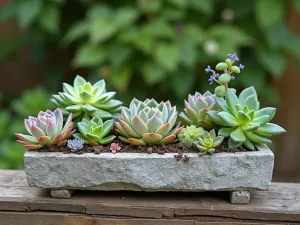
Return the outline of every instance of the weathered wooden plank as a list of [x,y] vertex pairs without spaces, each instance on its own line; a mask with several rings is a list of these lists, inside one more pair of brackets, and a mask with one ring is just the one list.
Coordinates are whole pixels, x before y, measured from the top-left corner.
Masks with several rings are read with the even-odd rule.
[[98,215],[104,217],[127,217],[139,219],[150,219],[171,221],[171,219],[189,220],[190,218],[200,224],[205,217],[214,218],[218,221],[222,219],[226,218],[232,221],[243,220],[250,220],[250,224],[254,221],[268,221],[279,222],[281,221],[300,222],[300,184],[273,183],[269,191],[251,191],[251,202],[247,205],[234,205],[229,203],[228,198],[228,193],[156,193],[130,192],[103,192],[81,191],[75,192],[74,196],[70,199],[54,199],[49,196],[49,191],[35,188],[28,187],[23,171],[0,171],[0,211],[17,211],[31,213],[35,211],[70,213],[76,213],[86,219]]

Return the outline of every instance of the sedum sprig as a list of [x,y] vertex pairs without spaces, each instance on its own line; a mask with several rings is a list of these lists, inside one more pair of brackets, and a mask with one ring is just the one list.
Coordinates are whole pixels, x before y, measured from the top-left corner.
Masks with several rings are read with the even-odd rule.
[[187,147],[191,147],[193,146],[195,141],[200,137],[202,137],[202,136],[204,132],[203,128],[194,126],[195,125],[190,125],[192,126],[188,126],[182,129],[178,135],[178,139],[183,145]]
[[[221,75],[214,70],[213,71],[209,65],[205,70],[208,74],[209,72],[213,73],[210,76],[209,81],[211,85],[214,82],[218,83],[220,85],[216,87],[214,91],[217,97],[224,97],[226,93],[226,88],[230,87],[229,86],[230,81],[235,79],[235,75],[240,73],[241,69],[244,69],[244,65],[240,64],[239,66],[234,65],[235,63],[239,61],[239,59],[236,53],[232,54],[228,54],[228,58],[223,62],[219,62],[216,66],[216,70],[219,71],[223,71]],[[235,89],[232,88],[232,89],[235,93]]]

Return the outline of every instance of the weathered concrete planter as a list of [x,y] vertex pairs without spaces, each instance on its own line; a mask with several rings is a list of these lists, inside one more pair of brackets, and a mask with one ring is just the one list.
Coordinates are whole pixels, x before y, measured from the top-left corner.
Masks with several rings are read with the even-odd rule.
[[274,160],[274,154],[265,146],[259,146],[260,151],[250,152],[228,153],[218,153],[211,156],[200,156],[196,153],[188,153],[189,161],[177,161],[174,157],[175,153],[169,153],[162,155],[157,154],[135,153],[103,153],[99,155],[92,153],[87,153],[79,155],[73,154],[32,152],[27,151],[24,156],[26,174],[29,185],[33,187],[46,188],[50,188],[52,197],[63,198],[69,198],[74,190],[97,190],[114,191],[118,190],[149,191],[149,192],[158,191],[200,192],[205,191],[230,191],[231,203],[247,203],[250,198],[249,189],[268,190],[271,182]]

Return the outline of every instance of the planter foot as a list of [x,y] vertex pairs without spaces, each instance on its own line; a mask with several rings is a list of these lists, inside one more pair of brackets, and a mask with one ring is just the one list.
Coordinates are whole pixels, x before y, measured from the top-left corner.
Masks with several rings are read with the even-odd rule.
[[50,193],[53,198],[56,198],[67,199],[71,197],[74,191],[73,190],[61,189],[52,189],[51,188]]
[[232,204],[245,204],[249,203],[250,197],[250,192],[248,191],[244,191],[244,190],[242,191],[234,191],[230,192],[230,200]]

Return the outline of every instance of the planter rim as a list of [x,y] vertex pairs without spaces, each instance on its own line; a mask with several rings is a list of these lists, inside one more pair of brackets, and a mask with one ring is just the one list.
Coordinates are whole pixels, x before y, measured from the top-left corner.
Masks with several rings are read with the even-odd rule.
[[[56,152],[42,152],[30,151],[26,151],[25,154],[26,157],[36,156],[37,154],[41,157],[54,157],[67,158],[71,156],[71,157],[80,158],[86,158],[87,156],[91,158],[123,158],[121,159],[130,158],[156,158],[154,159],[163,158],[175,158],[173,157],[179,153],[167,153],[163,154],[153,153],[149,154],[145,152],[146,153],[138,153],[122,152],[114,154],[112,153],[107,152],[98,154],[92,153],[86,153],[80,154]],[[272,151],[265,145],[257,145],[256,147],[260,150],[258,151],[233,152],[227,152],[215,153],[211,155],[206,155],[200,156],[203,157],[222,158],[227,157],[231,157],[235,155],[243,156],[268,155],[274,155]],[[200,157],[199,154],[200,153],[182,153],[190,158]]]

